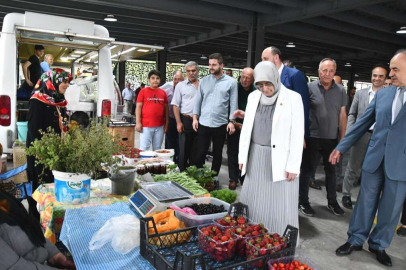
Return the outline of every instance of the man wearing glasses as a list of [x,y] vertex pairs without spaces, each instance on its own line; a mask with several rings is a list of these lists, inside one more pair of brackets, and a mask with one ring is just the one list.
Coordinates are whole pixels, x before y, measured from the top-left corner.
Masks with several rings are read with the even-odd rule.
[[344,212],[336,201],[336,187],[335,166],[328,162],[330,154],[340,140],[344,137],[346,129],[347,119],[346,113],[347,97],[344,87],[335,83],[333,78],[336,72],[336,63],[333,59],[325,58],[319,63],[319,79],[310,83],[309,84],[310,106],[309,121],[310,137],[306,139],[306,147],[304,151],[301,168],[299,191],[299,211],[308,216],[314,216],[315,212],[311,207],[309,201],[309,184],[310,178],[315,172],[318,164],[317,153],[319,150],[323,160],[326,176],[326,186],[328,203],[327,207],[336,215],[344,215]]

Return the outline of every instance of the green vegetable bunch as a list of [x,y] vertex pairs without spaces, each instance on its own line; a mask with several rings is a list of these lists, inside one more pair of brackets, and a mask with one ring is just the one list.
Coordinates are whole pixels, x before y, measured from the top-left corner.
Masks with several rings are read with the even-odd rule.
[[27,155],[35,156],[38,164],[43,164],[45,168],[58,171],[92,175],[102,168],[102,164],[109,167],[117,162],[112,155],[120,151],[119,140],[111,135],[107,126],[108,121],[100,122],[92,121],[89,129],[84,129],[74,126],[67,132],[60,135],[56,133],[50,128],[46,131],[40,131],[42,138],[34,141],[26,151]]
[[230,204],[235,202],[235,201],[237,197],[237,193],[233,191],[226,189],[220,189],[222,190],[217,190],[213,191],[210,193],[212,197],[219,199],[226,202]]
[[186,172],[181,172],[183,173],[171,173],[160,175],[154,175],[153,177],[155,182],[166,181],[171,181],[175,182],[181,186],[188,190],[192,193],[196,195],[204,195],[208,193],[208,191],[199,185],[195,179],[189,176]]
[[203,187],[207,184],[213,181],[213,177],[217,175],[217,172],[211,170],[207,165],[203,165],[203,168],[198,168],[195,166],[191,166],[186,169],[187,174],[197,180],[198,183]]

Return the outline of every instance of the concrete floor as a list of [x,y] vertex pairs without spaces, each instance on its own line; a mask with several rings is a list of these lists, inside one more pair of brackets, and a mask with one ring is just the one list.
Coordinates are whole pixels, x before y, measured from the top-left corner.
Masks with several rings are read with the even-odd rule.
[[[325,178],[323,166],[319,164],[316,174],[316,182],[323,187],[321,191],[310,188],[310,192],[309,197],[313,208],[316,212],[316,217],[306,217],[299,213],[300,233],[300,244],[297,250],[298,254],[311,260],[320,269],[328,270],[353,269],[362,270],[366,269],[375,270],[387,269],[402,270],[406,270],[406,238],[401,238],[395,234],[391,246],[386,250],[392,259],[393,267],[386,267],[377,262],[374,255],[368,251],[368,245],[365,243],[363,251],[353,252],[350,256],[344,257],[339,257],[335,255],[335,250],[347,240],[347,232],[350,218],[352,211],[345,208],[345,215],[340,217],[335,216],[327,207],[326,191],[324,181]],[[220,185],[223,188],[228,188],[228,173],[226,145],[223,150],[223,161],[219,175]],[[352,199],[354,204],[359,191],[359,187],[354,187]],[[139,134],[137,133],[135,137],[135,147],[139,147]],[[343,170],[345,173],[345,167],[348,158],[348,154],[344,156]],[[342,193],[337,193],[337,199],[341,205]],[[236,191],[239,195],[242,187],[238,186]]]

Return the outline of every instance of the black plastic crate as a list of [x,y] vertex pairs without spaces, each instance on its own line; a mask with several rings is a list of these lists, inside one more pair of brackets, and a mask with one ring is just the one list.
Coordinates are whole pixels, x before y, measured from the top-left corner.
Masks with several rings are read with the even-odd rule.
[[[192,227],[164,233],[158,234],[153,219],[150,217],[141,219],[140,240],[140,254],[152,264],[157,270],[206,270],[217,269],[221,270],[242,269],[259,269],[252,266],[258,261],[262,260],[266,262],[270,259],[276,259],[295,255],[296,246],[298,233],[298,229],[288,225],[283,235],[288,238],[288,247],[280,251],[270,255],[259,257],[253,260],[247,261],[245,257],[235,256],[233,260],[219,263],[200,250],[198,244],[198,232],[197,227]],[[231,205],[229,212],[232,215],[241,215],[248,216],[248,207],[241,203],[236,203]],[[148,234],[149,230],[156,233]]]

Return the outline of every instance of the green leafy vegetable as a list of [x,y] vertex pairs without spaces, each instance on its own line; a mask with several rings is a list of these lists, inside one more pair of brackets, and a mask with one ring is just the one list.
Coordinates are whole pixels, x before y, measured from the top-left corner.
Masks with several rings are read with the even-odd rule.
[[221,190],[217,190],[213,191],[210,193],[212,197],[219,199],[226,202],[230,204],[235,202],[235,201],[237,197],[237,193],[233,191],[227,189],[223,189]]
[[217,175],[217,172],[211,170],[208,166],[204,165],[203,164],[203,168],[198,168],[195,166],[191,166],[186,169],[187,174],[197,180],[197,181],[200,185],[204,187],[207,184],[213,181],[213,177]]

